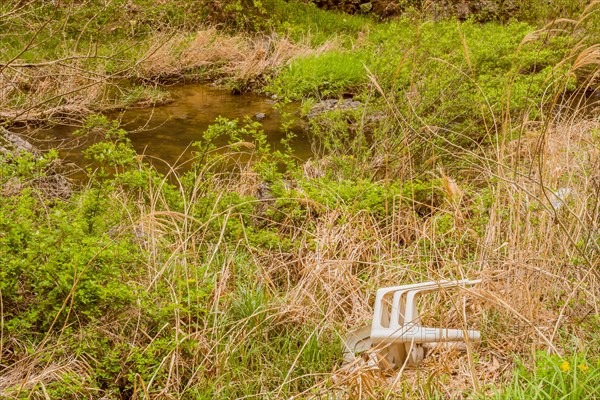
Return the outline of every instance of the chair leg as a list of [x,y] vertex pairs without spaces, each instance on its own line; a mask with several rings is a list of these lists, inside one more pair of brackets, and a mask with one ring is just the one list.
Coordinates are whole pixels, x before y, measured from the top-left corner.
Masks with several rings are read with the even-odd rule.
[[418,365],[423,360],[425,356],[426,350],[423,345],[412,342],[413,343],[405,343],[405,348],[407,361],[407,365],[413,367]]
[[406,352],[405,347],[403,343],[388,343],[380,352],[380,357],[382,361],[379,364],[380,368],[384,370],[389,369],[396,369],[402,366],[406,358]]
[[370,338],[371,325],[366,325],[351,332],[347,335],[344,345],[343,356],[345,363],[349,363],[353,362],[356,358],[356,354],[364,352],[370,349],[372,345],[372,342]]

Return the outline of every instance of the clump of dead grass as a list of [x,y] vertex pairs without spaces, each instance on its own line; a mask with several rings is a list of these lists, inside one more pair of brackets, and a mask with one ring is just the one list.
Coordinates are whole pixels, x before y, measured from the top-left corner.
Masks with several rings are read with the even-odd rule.
[[274,34],[249,38],[239,35],[232,35],[221,32],[213,27],[201,30],[192,35],[168,35],[156,36],[153,43],[136,67],[136,76],[144,80],[178,78],[191,75],[201,79],[227,79],[245,86],[255,85],[260,80],[271,74],[293,59],[299,57],[320,52],[331,46],[330,42],[314,50],[308,43],[295,43],[284,37]]
[[88,113],[96,106],[105,103],[106,93],[110,86],[106,74],[97,74],[92,71],[86,71],[82,60],[73,60],[62,63],[34,66],[7,66],[2,74],[0,98],[0,118],[13,122],[42,120],[51,121],[61,118],[67,119]]
[[34,392],[39,391],[43,397],[48,398],[48,388],[55,383],[64,382],[65,379],[73,379],[73,386],[81,389],[82,395],[90,395],[94,390],[89,391],[85,388],[87,378],[92,374],[92,369],[85,359],[71,355],[62,355],[60,349],[39,348],[26,351],[27,343],[12,343],[17,341],[8,337],[7,344],[22,350],[17,359],[2,359],[4,368],[0,368],[0,398],[20,398],[24,396],[30,396]]
[[84,55],[55,60],[42,60],[38,63],[24,63],[17,59],[2,67],[0,79],[0,118],[11,123],[34,121],[55,122],[69,120],[76,121],[89,113],[136,105],[153,105],[161,101],[149,96],[134,99],[134,104],[129,104],[132,91],[129,87],[132,82],[146,85],[169,82],[200,81],[212,80],[230,82],[232,86],[246,90],[259,88],[265,79],[294,58],[323,51],[336,45],[329,41],[318,48],[312,48],[308,41],[296,43],[287,38],[276,35],[249,37],[224,33],[212,26],[193,33],[172,33],[156,32],[135,45],[136,51],[108,56]]

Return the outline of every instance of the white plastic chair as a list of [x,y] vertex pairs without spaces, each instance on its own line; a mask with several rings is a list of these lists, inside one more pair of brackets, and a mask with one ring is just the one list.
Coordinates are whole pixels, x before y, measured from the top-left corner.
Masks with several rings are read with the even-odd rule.
[[402,366],[405,362],[409,365],[415,365],[423,359],[425,354],[424,345],[451,342],[465,341],[465,332],[468,340],[475,341],[480,340],[480,332],[475,330],[450,329],[421,326],[416,303],[417,296],[427,293],[448,288],[471,286],[481,281],[464,279],[457,281],[435,281],[384,288],[377,290],[372,323],[370,329],[364,327],[350,333],[347,344],[346,361],[350,360],[354,353],[347,352],[360,352],[368,350],[373,345],[377,346],[387,362],[396,367]]

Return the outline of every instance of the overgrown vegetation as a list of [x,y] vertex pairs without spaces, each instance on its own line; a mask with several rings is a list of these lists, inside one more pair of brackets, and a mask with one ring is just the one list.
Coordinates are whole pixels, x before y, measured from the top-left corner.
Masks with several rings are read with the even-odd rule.
[[[56,150],[42,154],[0,147],[0,398],[164,398],[544,398],[596,399],[600,374],[598,295],[600,288],[600,122],[597,109],[587,105],[597,91],[600,69],[598,3],[565,2],[567,20],[547,21],[537,15],[508,22],[434,21],[420,8],[384,23],[367,15],[344,15],[297,2],[224,0],[210,8],[204,1],[114,1],[100,2],[8,2],[0,6],[1,91],[0,106],[6,124],[79,120],[78,135],[102,138],[83,151],[90,164],[84,180],[70,192],[55,191],[60,160]],[[293,155],[294,135],[290,130],[277,151],[256,120],[218,118],[194,145],[194,159],[163,174],[136,152],[120,123],[94,111],[167,102],[162,82],[225,79],[234,90],[263,90],[283,101],[301,100],[315,157],[300,161]],[[345,365],[341,349],[347,332],[369,322],[376,289],[401,283],[464,278],[482,278],[482,285],[468,293],[438,293],[421,304],[424,323],[474,327],[482,332],[483,342],[470,344],[467,354],[450,349],[433,352],[420,367],[386,371],[359,361]],[[351,106],[318,109],[323,99],[353,98]]]
[[[80,2],[10,1],[0,5],[0,37],[2,85],[0,89],[0,120],[9,124],[35,122],[81,121],[82,116],[95,112],[127,107],[159,105],[169,101],[168,94],[159,84],[213,80],[241,91],[260,88],[268,77],[293,57],[320,52],[330,33],[326,28],[324,33],[315,32],[312,49],[299,32],[289,34],[297,39],[290,40],[286,35],[245,35],[241,33],[219,31],[210,23],[209,12],[214,10],[198,1],[165,2],[159,5],[152,1],[109,0]],[[327,14],[323,11],[302,8],[306,14],[295,14],[310,21],[313,15]],[[279,13],[291,12],[293,7],[282,1],[276,1]],[[225,8],[244,16],[235,5]],[[349,27],[347,23],[337,23],[336,29]],[[286,23],[281,22],[281,32],[287,32]],[[312,28],[310,23],[304,28],[303,33]],[[228,21],[228,13],[219,16]]]

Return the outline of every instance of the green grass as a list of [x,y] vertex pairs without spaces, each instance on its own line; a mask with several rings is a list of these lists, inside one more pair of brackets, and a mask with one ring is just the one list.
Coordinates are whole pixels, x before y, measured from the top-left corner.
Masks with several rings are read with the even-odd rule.
[[[505,225],[512,213],[494,214],[493,209],[508,210],[514,195],[497,196],[493,184],[456,178],[464,194],[453,200],[442,179],[429,170],[419,174],[423,179],[399,179],[397,163],[387,181],[375,170],[368,174],[370,158],[358,159],[339,150],[339,156],[321,158],[324,176],[310,178],[288,154],[272,151],[257,123],[218,120],[198,143],[195,164],[181,176],[168,178],[141,162],[119,124],[97,115],[86,122],[81,133],[104,134],[105,140],[85,150],[95,169],[88,184],[64,200],[47,195],[44,177],[51,174],[56,154],[37,160],[30,155],[0,156],[3,190],[0,205],[0,243],[0,289],[2,298],[3,362],[17,377],[22,365],[40,372],[65,363],[61,372],[20,388],[21,379],[1,388],[5,397],[44,393],[65,399],[102,394],[122,397],[157,396],[166,389],[173,396],[195,398],[236,398],[256,395],[272,398],[325,393],[342,389],[332,373],[349,375],[343,386],[376,397],[391,389],[387,380],[371,376],[371,386],[365,390],[352,372],[342,369],[341,341],[348,327],[358,324],[352,307],[366,307],[376,288],[398,282],[454,276],[457,261],[466,275],[480,273],[476,254],[496,217]],[[513,382],[495,395],[498,399],[540,397],[593,398],[598,382],[598,364],[591,351],[563,359],[538,355],[536,369],[516,368]],[[486,343],[475,349],[475,366],[483,373],[489,366],[488,342],[507,340],[518,321],[498,304],[482,305],[475,320],[485,324]],[[533,285],[544,293],[518,305],[525,308],[532,302],[547,313],[590,307],[585,292],[576,292],[578,302],[557,304],[579,272],[568,267],[552,285]],[[438,381],[425,372],[412,384],[403,380],[398,390],[414,398],[438,398],[458,373],[450,372]],[[574,250],[563,242],[545,268],[567,264]],[[540,229],[540,219],[551,217],[541,208],[523,212],[533,220],[520,221],[533,233]],[[593,336],[598,324],[586,316],[583,337]],[[269,187],[270,198],[260,199],[256,193],[259,182]],[[468,364],[464,357],[452,361],[456,371]],[[529,341],[516,348],[526,357]],[[523,240],[549,240],[535,233]],[[476,393],[462,382],[461,394]],[[238,144],[224,149],[221,139]],[[559,336],[552,345],[566,346]],[[247,177],[259,179],[248,188]],[[564,223],[580,223],[564,217]]]
[[[524,23],[513,23],[505,25],[491,23],[483,25],[471,23],[441,22],[427,22],[420,24],[408,19],[376,25],[363,43],[351,50],[339,50],[297,60],[281,72],[271,84],[271,91],[295,99],[306,97],[335,97],[344,92],[357,92],[357,87],[364,89],[368,82],[367,71],[371,72],[386,92],[393,88],[400,94],[413,84],[424,91],[423,97],[431,102],[445,99],[445,95],[439,88],[455,87],[465,101],[456,107],[472,103],[472,96],[477,96],[476,84],[483,89],[482,95],[487,97],[497,112],[501,105],[503,88],[511,82],[519,86],[532,86],[530,98],[533,103],[540,99],[536,91],[544,89],[542,85],[549,73],[546,67],[552,67],[562,60],[572,40],[567,36],[556,37],[547,43],[538,42],[526,45],[518,52],[519,46],[524,37],[533,31],[533,27]],[[514,104],[512,108],[523,108],[524,104]],[[520,100],[526,97],[520,93],[515,98]],[[457,97],[455,92],[449,94],[453,98]],[[425,109],[429,106],[425,104],[420,107]],[[464,49],[468,49],[468,60]]]
[[296,100],[305,97],[337,97],[345,93],[359,93],[363,91],[367,83],[366,72],[363,62],[357,54],[347,51],[331,51],[323,54],[302,58],[294,62],[277,75],[270,84],[269,91],[280,96]]
[[347,44],[351,44],[355,40],[359,33],[367,31],[376,24],[373,19],[367,16],[351,15],[319,9],[312,4],[289,2],[277,0],[269,0],[265,2],[265,6],[269,11],[273,26],[278,33],[287,35],[296,40],[302,40],[308,37],[313,45],[317,46],[333,38]]
[[[538,35],[538,39],[525,39],[535,31],[534,26],[522,22],[477,24],[472,22],[440,21],[416,22],[406,19],[377,24],[355,46],[297,59],[281,70],[265,89],[282,97],[296,100],[309,99],[337,98],[347,94],[355,95],[358,99],[369,100],[372,105],[393,104],[400,118],[416,128],[425,124],[448,131],[447,139],[456,145],[465,148],[474,148],[483,143],[492,143],[499,138],[487,135],[485,126],[490,126],[504,114],[537,119],[555,99],[550,93],[567,92],[577,87],[578,78],[568,70],[576,58],[568,56],[570,50],[581,37],[589,44],[593,30],[582,29],[576,36],[566,30],[558,33]],[[326,118],[333,121],[337,118],[332,114]],[[346,112],[343,118],[352,119]]]
[[518,399],[536,400],[547,399],[561,399],[580,400],[595,399],[600,396],[600,363],[597,358],[589,358],[584,354],[575,354],[563,358],[556,355],[552,356],[540,351],[535,358],[535,366],[532,371],[521,365],[515,370],[513,379],[502,392],[498,393],[495,398],[499,400]]

